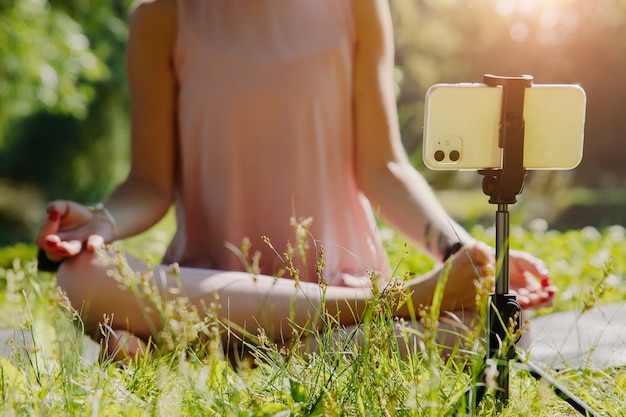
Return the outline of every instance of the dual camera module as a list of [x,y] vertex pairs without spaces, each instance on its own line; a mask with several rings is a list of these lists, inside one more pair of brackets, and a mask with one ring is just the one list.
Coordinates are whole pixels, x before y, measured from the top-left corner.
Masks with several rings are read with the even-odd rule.
[[[442,150],[436,150],[434,154],[434,159],[438,162],[444,162],[446,158],[446,152]],[[448,155],[449,160],[452,162],[457,162],[460,158],[460,152],[457,150],[452,150]]]
[[436,141],[436,146],[434,150],[433,157],[434,160],[440,163],[454,163],[458,162],[461,158],[462,146],[462,140],[458,137],[452,137],[448,138],[444,138]]

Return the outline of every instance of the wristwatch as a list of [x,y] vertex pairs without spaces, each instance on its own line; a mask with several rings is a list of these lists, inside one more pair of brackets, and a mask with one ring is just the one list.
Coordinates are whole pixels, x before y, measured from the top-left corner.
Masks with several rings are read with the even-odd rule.
[[463,248],[463,244],[460,242],[455,242],[447,247],[444,253],[443,261],[445,262],[456,253]]

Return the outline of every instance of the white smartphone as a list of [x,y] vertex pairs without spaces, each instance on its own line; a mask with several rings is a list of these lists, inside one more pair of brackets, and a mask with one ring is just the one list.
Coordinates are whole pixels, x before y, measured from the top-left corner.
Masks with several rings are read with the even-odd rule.
[[[498,169],[502,167],[502,150],[499,146],[499,129],[501,109],[502,87],[494,87],[481,83],[469,84],[435,84],[426,93],[423,150],[423,159],[426,166],[434,170],[465,170]],[[582,161],[586,101],[586,94],[581,86],[570,84],[534,84],[525,89],[524,104],[525,133],[524,140],[524,168],[531,170],[563,170],[575,168]]]

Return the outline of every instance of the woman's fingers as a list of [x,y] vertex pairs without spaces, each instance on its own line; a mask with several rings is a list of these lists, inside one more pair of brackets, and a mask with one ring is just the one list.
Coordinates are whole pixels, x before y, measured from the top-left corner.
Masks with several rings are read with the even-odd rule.
[[527,252],[521,251],[512,251],[513,255],[520,260],[522,267],[530,271],[536,275],[541,276],[548,276],[548,270],[544,262]]
[[60,212],[55,209],[49,207],[47,211],[46,217],[40,230],[40,232],[36,240],[36,244],[43,249],[47,247],[46,243],[48,236],[52,235],[58,232],[60,221]]
[[59,252],[59,247],[61,240],[56,234],[59,230],[61,215],[57,207],[52,204],[48,206],[45,220],[36,239],[36,245],[45,252],[48,259],[52,261],[59,261],[65,257],[63,253]]
[[78,255],[82,249],[82,242],[79,240],[62,241],[56,234],[51,234],[44,237],[44,244],[40,247],[45,251],[48,258],[53,261],[59,261],[65,258]]
[[548,270],[543,262],[526,252],[516,251],[511,251],[511,258],[513,267],[511,270],[511,288],[518,296],[518,302],[522,308],[535,308],[548,307],[553,304],[554,297],[558,289],[550,283]]
[[41,240],[38,238],[37,245],[45,252],[46,256],[50,261],[57,262],[61,260],[67,256],[59,251],[59,245],[61,241],[55,234],[50,234],[46,236],[41,235]]
[[89,236],[86,243],[86,249],[90,251],[94,251],[99,248],[104,247],[104,238],[99,235],[95,234]]
[[61,241],[58,246],[57,250],[69,257],[78,255],[82,249],[82,242],[78,240],[71,240],[69,241]]
[[76,256],[81,252],[84,244],[92,250],[101,244],[98,240],[98,237],[92,238],[95,234],[89,231],[89,222],[93,219],[93,214],[84,206],[80,204],[68,201],[61,200],[57,200],[48,204],[46,217],[36,240],[37,245],[44,250],[48,259],[55,261],[59,261],[65,258]]

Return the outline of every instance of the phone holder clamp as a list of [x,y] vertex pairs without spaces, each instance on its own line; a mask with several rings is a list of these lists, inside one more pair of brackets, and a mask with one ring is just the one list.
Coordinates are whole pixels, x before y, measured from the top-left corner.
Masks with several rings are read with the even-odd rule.
[[499,146],[502,150],[502,167],[498,170],[480,170],[479,174],[484,175],[483,184],[483,192],[491,197],[490,204],[516,204],[517,196],[522,192],[526,171],[524,167],[524,144],[525,122],[523,115],[524,107],[524,98],[526,88],[532,87],[533,77],[529,75],[525,75],[518,77],[504,77],[486,74],[482,77],[484,84],[494,87],[502,87],[501,111],[499,135]]

